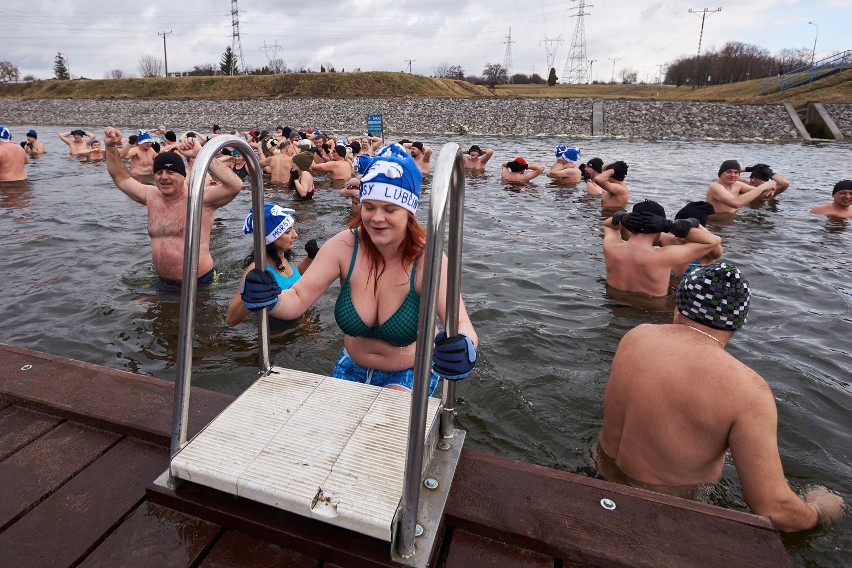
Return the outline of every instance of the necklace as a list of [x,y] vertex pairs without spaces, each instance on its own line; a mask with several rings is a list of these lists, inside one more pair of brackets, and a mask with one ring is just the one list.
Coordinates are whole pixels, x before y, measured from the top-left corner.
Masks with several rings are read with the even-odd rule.
[[717,343],[724,349],[724,345],[717,338],[712,335],[694,327],[690,325],[686,325],[686,327],[693,330],[713,340]]

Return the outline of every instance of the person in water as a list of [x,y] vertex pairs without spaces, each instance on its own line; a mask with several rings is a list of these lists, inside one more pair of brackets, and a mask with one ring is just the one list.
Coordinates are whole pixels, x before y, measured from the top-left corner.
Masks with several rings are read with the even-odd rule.
[[493,155],[493,149],[489,148],[483,149],[477,145],[472,145],[467,152],[463,153],[464,163],[464,169],[470,171],[475,171],[477,172],[484,171],[487,163]]
[[[721,242],[721,238],[704,228],[696,218],[672,220],[666,219],[664,207],[653,201],[646,200],[635,205],[631,213],[620,211],[604,222],[603,250],[606,269],[606,283],[618,290],[643,294],[654,297],[666,297],[670,284],[670,274],[677,267],[690,263],[693,259],[700,258],[714,250]],[[653,247],[661,239],[661,233],[670,233],[682,242],[681,246]],[[629,240],[623,240],[621,226],[629,231]]]
[[598,472],[607,479],[666,493],[684,495],[687,488],[718,481],[729,449],[741,483],[744,499],[754,513],[768,517],[779,531],[805,530],[840,517],[844,499],[821,486],[810,490],[803,499],[795,494],[785,479],[777,443],[777,409],[771,388],[760,375],[725,351],[728,341],[745,324],[750,302],[750,289],[746,277],[731,263],[718,262],[690,272],[678,287],[674,318],[672,324],[642,324],[627,332],[618,345],[604,394],[603,423],[597,450]]
[[[305,272],[311,264],[318,251],[317,241],[313,238],[305,244],[307,256],[296,266],[293,261],[293,245],[298,235],[294,226],[295,220],[293,216],[294,210],[285,208],[273,203],[267,203],[264,207],[265,242],[267,259],[266,270],[273,275],[280,288],[285,290],[291,287]],[[241,293],[246,274],[256,267],[253,249],[244,262],[245,270],[238,290],[234,295],[229,305],[226,316],[227,325],[234,326],[243,321],[249,312],[241,300]],[[251,210],[244,223],[243,234],[253,234],[253,215]]]
[[547,177],[556,179],[563,183],[570,185],[576,185],[582,180],[582,173],[577,164],[581,152],[579,148],[569,148],[564,145],[558,145],[555,150],[555,154],[556,160],[547,173]]
[[624,209],[627,205],[629,198],[629,189],[625,181],[629,166],[623,161],[616,161],[605,166],[602,173],[594,176],[592,180],[596,186],[602,190],[602,199],[601,206],[605,209]]
[[296,171],[292,175],[292,180],[299,198],[303,200],[313,199],[315,193],[314,180],[311,172],[311,168],[314,163],[314,156],[311,152],[303,151],[292,157],[292,164],[296,167]]
[[[344,334],[344,348],[333,371],[334,377],[400,390],[411,390],[413,385],[413,369],[419,322],[420,295],[423,283],[425,232],[415,217],[421,189],[422,174],[411,156],[399,145],[393,144],[380,150],[361,181],[359,212],[347,228],[324,243],[307,273],[288,289],[282,291],[271,274],[255,269],[247,273],[242,298],[249,311],[269,307],[271,316],[288,321],[300,317],[336,280],[342,283],[334,310],[336,322]],[[448,338],[443,331],[436,337],[429,393],[435,392],[439,375],[452,380],[464,379],[472,370],[476,360],[477,336],[460,297],[458,335]],[[446,324],[447,261],[444,257],[441,267],[437,312],[438,318]]]
[[735,213],[740,208],[757,199],[773,196],[777,184],[775,180],[770,179],[755,186],[740,180],[741,165],[735,160],[725,160],[719,168],[717,181],[711,184],[707,190],[705,199],[714,207],[716,214],[725,213]]
[[832,202],[819,205],[811,209],[809,213],[816,214],[820,214],[837,218],[852,218],[852,180],[840,180],[834,187],[832,193]]
[[[709,216],[715,213],[713,206],[703,200],[689,203],[676,213],[675,219],[697,219],[702,227],[706,227]],[[722,257],[723,252],[723,248],[720,242],[717,246],[700,258],[692,259],[691,261],[672,268],[671,273],[672,277],[680,278],[684,277],[687,273],[703,265],[710,264]],[[668,233],[661,233],[659,240],[660,246],[682,245],[686,241]]]
[[29,162],[29,158],[27,153],[24,148],[17,144],[12,142],[12,138],[11,133],[8,128],[4,126],[0,126],[0,182],[22,181],[28,179],[25,167]]
[[[153,161],[154,185],[144,184],[132,177],[122,161],[117,148],[123,138],[120,130],[108,126],[104,132],[106,151],[107,170],[118,188],[133,200],[146,206],[148,213],[148,231],[150,238],[153,265],[164,289],[179,288],[183,271],[184,249],[184,236],[188,193],[186,168],[183,157],[194,158],[202,148],[199,142],[191,138],[184,140],[178,147],[181,153],[167,152],[158,155]],[[198,268],[199,284],[209,284],[214,280],[214,261],[210,253],[210,236],[216,209],[229,203],[239,192],[243,182],[226,166],[218,160],[212,160],[208,171],[219,184],[206,187],[203,196]]]
[[513,160],[502,164],[501,171],[501,177],[502,181],[512,183],[526,183],[538,176],[544,171],[544,165],[540,164],[529,164],[524,157],[517,157]]

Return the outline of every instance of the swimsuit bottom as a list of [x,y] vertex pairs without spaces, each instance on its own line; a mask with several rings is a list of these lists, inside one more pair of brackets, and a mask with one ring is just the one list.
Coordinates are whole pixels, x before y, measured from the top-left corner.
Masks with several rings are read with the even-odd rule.
[[[411,391],[413,387],[414,373],[413,368],[400,371],[393,372],[370,369],[361,366],[353,361],[345,348],[334,368],[332,376],[336,378],[383,387],[398,385]],[[437,387],[439,377],[436,372],[432,369],[430,381],[429,395],[432,396]]]
[[[156,276],[153,282],[153,288],[159,291],[170,292],[179,292],[181,289],[181,281],[177,280],[168,279]],[[197,279],[197,289],[205,289],[218,280],[218,275],[215,271],[215,269],[212,269]]]

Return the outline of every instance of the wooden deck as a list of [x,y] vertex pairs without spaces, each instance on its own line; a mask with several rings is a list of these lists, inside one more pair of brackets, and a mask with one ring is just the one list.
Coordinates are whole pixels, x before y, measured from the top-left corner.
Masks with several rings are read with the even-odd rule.
[[[0,344],[0,565],[19,567],[226,567],[249,566],[367,567],[390,566],[387,543],[188,483],[171,492],[152,483],[167,467],[173,392],[172,383]],[[778,536],[766,518],[661,495],[464,449],[453,484],[432,565],[454,567],[683,566],[793,566]],[[193,388],[190,413],[190,435],[199,430],[230,402],[231,396]],[[617,502],[615,511],[604,510],[599,503],[605,497]]]

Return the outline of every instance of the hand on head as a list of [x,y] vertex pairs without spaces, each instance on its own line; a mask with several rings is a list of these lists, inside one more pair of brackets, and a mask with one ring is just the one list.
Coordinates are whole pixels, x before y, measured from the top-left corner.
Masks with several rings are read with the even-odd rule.
[[105,146],[110,147],[114,147],[120,145],[122,141],[122,135],[121,131],[116,128],[112,127],[107,127],[104,131],[104,142]]

